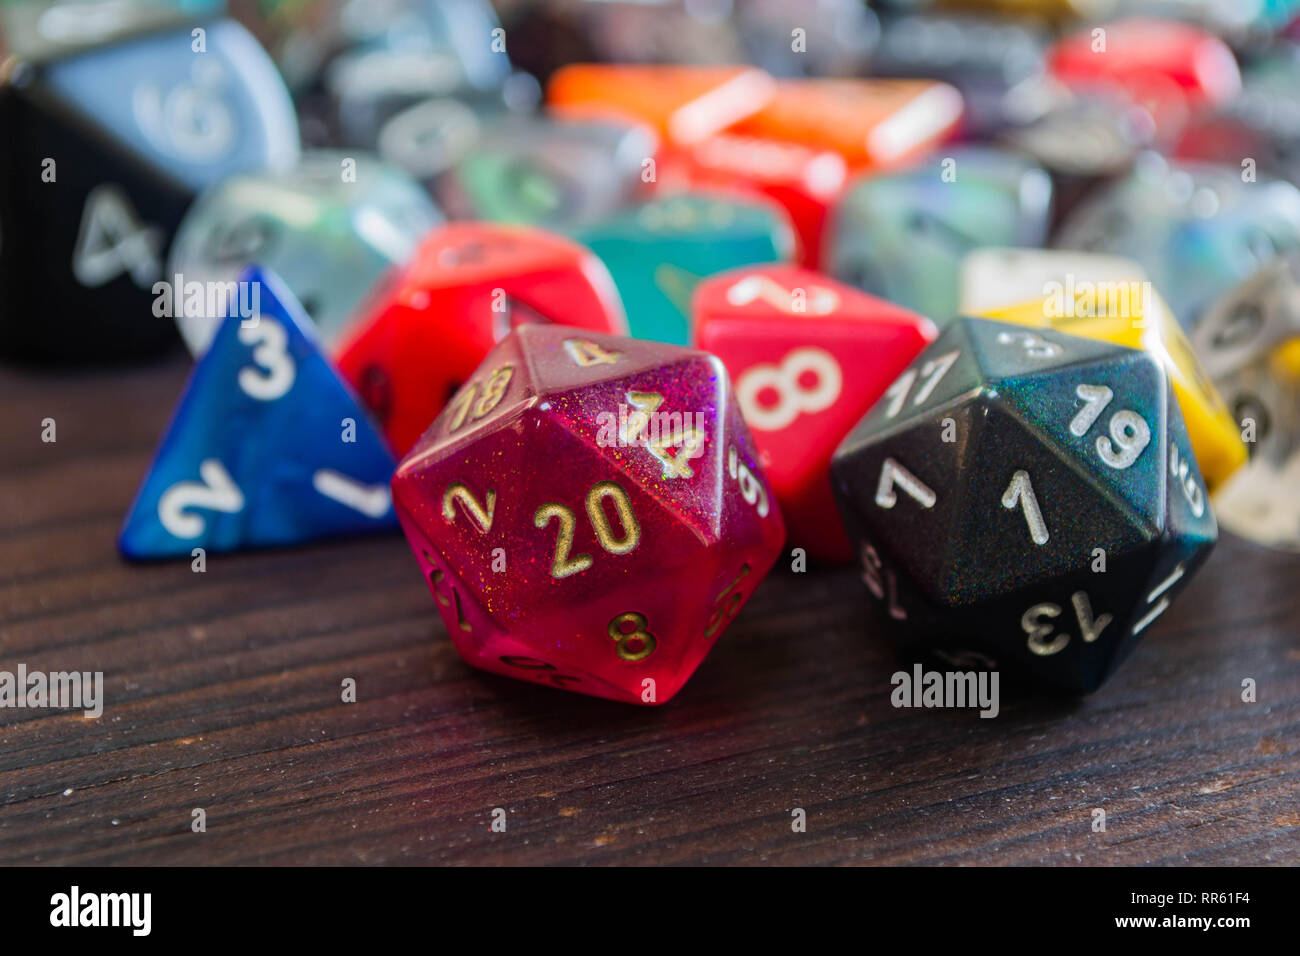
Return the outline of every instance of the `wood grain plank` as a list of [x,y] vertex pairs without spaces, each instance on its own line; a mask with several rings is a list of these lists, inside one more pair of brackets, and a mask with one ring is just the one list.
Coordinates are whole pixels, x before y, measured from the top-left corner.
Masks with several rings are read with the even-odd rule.
[[[888,701],[897,658],[873,630],[865,589],[851,568],[775,572],[677,699],[661,709],[628,708],[473,672],[456,657],[400,535],[210,558],[204,575],[179,562],[132,566],[118,559],[113,538],[187,374],[183,361],[79,375],[0,369],[0,668],[104,671],[106,707],[98,721],[59,711],[0,710],[0,863],[168,864],[445,863],[929,864],[1300,863],[1300,557],[1268,552],[1226,536],[1199,578],[1106,686],[1084,700],[1009,699],[993,721],[969,712],[897,710]],[[488,831],[493,807],[507,810],[507,833]],[[57,420],[58,442],[40,442],[40,420]],[[1239,700],[1245,677],[1258,681],[1258,704]],[[194,807],[207,810],[208,833],[189,830]],[[808,833],[792,833],[790,811],[807,810]],[[358,703],[339,700],[345,677],[357,680]],[[1105,833],[1090,829],[1094,807],[1108,813]]]

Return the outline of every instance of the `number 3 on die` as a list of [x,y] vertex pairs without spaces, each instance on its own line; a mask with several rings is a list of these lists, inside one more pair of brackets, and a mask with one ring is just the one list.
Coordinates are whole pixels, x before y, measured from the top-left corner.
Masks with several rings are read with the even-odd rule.
[[240,342],[252,348],[252,359],[255,365],[242,367],[238,374],[238,385],[249,397],[262,401],[273,401],[285,395],[292,386],[296,376],[296,369],[293,359],[288,351],[288,336],[282,325],[262,317],[255,325],[241,325],[238,334]]

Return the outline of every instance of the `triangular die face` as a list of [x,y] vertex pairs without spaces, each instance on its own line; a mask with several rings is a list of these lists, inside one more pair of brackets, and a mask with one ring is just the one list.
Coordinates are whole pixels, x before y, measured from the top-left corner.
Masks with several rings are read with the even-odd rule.
[[688,349],[566,326],[550,324],[533,324],[520,327],[512,337],[529,370],[530,377],[539,395],[547,396],[583,388],[608,380],[642,374],[701,357],[703,353]]
[[1223,421],[1232,422],[1231,416],[1218,390],[1174,315],[1167,307],[1161,307],[1155,323],[1156,333],[1159,342],[1168,356],[1171,364],[1171,375],[1186,394],[1196,396],[1207,406],[1209,414]]
[[497,345],[448,398],[441,411],[427,427],[407,456],[420,459],[443,455],[449,447],[467,444],[517,418],[521,411],[535,401],[539,388],[531,367],[521,351],[518,336],[510,335]]
[[915,422],[932,420],[937,411],[966,396],[970,396],[984,385],[984,376],[971,345],[966,323],[971,320],[958,320],[949,325],[888,387],[841,445],[837,455],[845,453],[874,438],[891,434],[902,428],[910,428]]
[[663,601],[682,604],[678,611],[682,634],[693,635],[693,639],[683,641],[672,673],[674,682],[666,691],[662,685],[658,690],[661,700],[675,693],[687,682],[744,608],[770,567],[752,566],[741,544],[734,550],[715,550],[691,572],[691,579],[709,583],[707,587],[692,594],[687,589],[666,581],[663,591]]
[[947,557],[941,589],[944,600],[952,606],[967,606],[1069,573],[1090,563],[1097,547],[1112,555],[1123,555],[1146,543],[1158,532],[1135,521],[1130,515],[1114,507],[1090,478],[1076,470],[1074,459],[1043,439],[992,399],[983,399],[982,427],[973,440],[977,446],[960,478],[956,520],[947,525]]
[[722,423],[729,409],[725,375],[717,361],[703,354],[684,352],[679,360],[636,369],[629,366],[627,373],[563,391],[547,391],[544,401],[545,413],[626,477],[671,509],[678,519],[709,540],[718,540],[720,478],[727,439]]
[[294,544],[309,539],[396,527],[388,484],[395,462],[350,392],[303,328],[307,321],[284,287],[268,273],[253,268],[240,277],[245,289],[260,296],[260,308],[255,323],[234,312],[223,321],[209,350],[197,364],[120,534],[119,547],[128,558],[187,557],[196,546],[213,551]]
[[[537,429],[537,413],[526,408],[474,431],[472,442],[452,448],[445,444],[421,448],[403,459],[393,480],[393,494],[399,512],[410,516],[422,542],[445,563],[446,572],[462,584],[472,606],[492,608],[494,629],[507,631],[528,608],[508,598],[514,586],[535,569],[521,565],[520,548],[531,542],[535,508],[550,495],[544,470],[527,466],[518,439],[519,432]],[[504,549],[507,574],[494,565],[494,551]],[[518,544],[510,532],[523,530]]]
[[1132,604],[1130,616],[1123,622],[1122,637],[1117,653],[1121,658],[1129,653],[1136,643],[1151,632],[1208,557],[1214,541],[1184,536],[1166,536],[1145,579],[1136,599]]
[[1110,343],[1071,335],[1046,327],[1030,327],[987,319],[966,319],[965,323],[973,352],[987,382],[996,384],[1006,379],[1019,379],[1071,364],[1098,362],[1116,353],[1116,346]]
[[[573,675],[579,682],[568,683],[568,688],[624,701],[637,701],[642,680],[651,676],[656,682],[655,694],[659,702],[672,696],[692,673],[722,631],[721,627],[706,639],[704,635],[712,593],[682,587],[682,577],[715,579],[713,555],[696,555],[689,569],[611,585],[578,604],[549,604],[532,615],[527,632],[507,631],[506,641],[513,640],[507,635],[521,633],[559,635],[546,649],[534,648],[531,655],[551,662],[558,671]],[[640,660],[627,660],[625,654],[634,656],[645,649],[645,638],[623,634],[642,631],[654,642],[650,655]],[[615,560],[609,556],[593,554],[593,560]],[[575,614],[575,605],[583,608],[580,617]],[[511,672],[512,677],[529,676]]]
[[1128,553],[1108,557],[1105,574],[1092,572],[1091,564],[1083,564],[1060,576],[1037,582],[981,603],[977,612],[963,615],[966,624],[953,627],[951,616],[927,637],[938,644],[958,637],[989,656],[997,668],[1030,689],[1046,685],[1076,693],[1093,691],[1123,659],[1132,645],[1127,643],[1127,613],[1138,598],[1140,583],[1149,572],[1159,546],[1154,540]]
[[559,321],[539,311],[524,301],[516,297],[507,297],[506,319],[496,327],[494,334],[499,342],[513,329],[523,325],[532,324],[545,324]]
[[[961,483],[976,466],[974,457],[984,426],[978,401],[967,401],[947,406],[921,419],[913,418],[905,428],[875,437],[846,453],[841,449],[832,463],[832,481],[841,510],[853,512],[845,521],[862,529],[866,538],[880,548],[884,542],[893,542],[892,555],[900,577],[916,582],[917,589],[932,598],[940,594],[946,554],[945,535],[960,523]],[[945,441],[945,431],[949,429],[955,441]]]
[[[869,529],[859,514],[859,505],[849,503],[842,495],[837,495],[837,505],[847,533],[854,544],[856,562],[863,582],[875,606],[876,618],[881,630],[908,660],[919,660],[924,657],[929,643],[937,632],[947,629],[949,619],[942,608],[924,594],[918,582],[901,573],[900,549],[891,548],[889,543]],[[865,513],[868,502],[864,499],[860,507]],[[961,637],[949,633],[948,638]],[[905,548],[908,542],[898,542]]]
[[1217,519],[1211,506],[1206,482],[1195,457],[1178,402],[1168,399],[1168,441],[1162,451],[1166,468],[1167,500],[1166,533],[1190,549],[1202,545],[1211,546],[1217,541],[1218,533]]
[[460,654],[467,660],[474,660],[494,636],[501,634],[501,626],[482,605],[474,592],[458,575],[455,568],[415,520],[411,510],[399,498],[393,504],[434,602],[442,618],[448,634]]
[[1045,443],[1050,443],[1073,459],[1076,470],[1106,496],[1131,512],[1131,518],[1155,529],[1163,528],[1165,504],[1163,451],[1169,431],[1168,422],[1169,392],[1162,368],[1146,353],[1126,349],[1112,351],[1111,357],[1098,361],[1058,366],[1045,371],[1032,371],[1021,378],[1005,377],[999,381],[995,398]]
[[[728,542],[727,554],[733,557],[745,554],[749,548],[763,550],[763,542],[774,539],[777,548],[785,536],[784,518],[778,505],[774,483],[760,465],[760,455],[738,406],[733,402],[718,419],[725,424],[714,433],[719,436],[712,449],[708,471],[717,468],[721,475],[721,500],[716,510],[715,532],[719,540]],[[696,471],[704,470],[702,465],[696,465]]]
[[[620,656],[608,626],[617,616],[634,611],[646,617],[650,631],[665,638],[646,663],[660,669],[669,657],[686,653],[676,638],[700,632],[703,597],[684,601],[679,582],[713,562],[706,541],[666,503],[648,493],[546,412],[532,406],[508,426],[482,432],[473,444],[442,457],[404,462],[393,483],[399,508],[420,520],[418,540],[427,542],[465,589],[465,619],[475,629],[478,610],[491,617],[482,630],[490,638],[474,648],[474,660],[487,669],[528,680],[527,667],[578,678],[598,688],[640,674],[635,662]],[[526,460],[519,433],[530,434],[529,446],[547,449],[546,463]],[[500,659],[512,655],[527,655],[541,664]],[[530,641],[528,635],[549,635],[545,646]],[[496,564],[498,548],[505,565]]]

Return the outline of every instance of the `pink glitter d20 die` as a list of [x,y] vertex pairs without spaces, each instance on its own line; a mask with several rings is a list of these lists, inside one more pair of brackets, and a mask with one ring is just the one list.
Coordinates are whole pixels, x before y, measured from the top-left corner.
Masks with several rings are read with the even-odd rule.
[[489,671],[601,697],[634,703],[663,704],[679,690],[773,565],[784,540],[784,525],[720,361],[704,352],[559,326],[527,324],[502,340],[400,464],[393,480],[395,508],[457,650],[468,663]]

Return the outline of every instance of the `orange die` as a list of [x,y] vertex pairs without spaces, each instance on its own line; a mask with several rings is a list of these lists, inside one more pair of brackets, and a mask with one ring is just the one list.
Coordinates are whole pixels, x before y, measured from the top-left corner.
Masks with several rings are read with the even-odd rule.
[[836,151],[855,169],[895,164],[919,154],[954,134],[964,113],[961,94],[951,85],[927,80],[895,79],[806,79],[780,81],[771,100],[757,113],[736,125],[733,131],[756,136],[801,143]]
[[686,145],[697,143],[758,111],[771,97],[775,86],[773,79],[760,69],[738,66],[705,67],[664,65],[575,64],[558,69],[548,83],[547,98],[551,110],[568,116],[615,117],[651,125],[669,144]]
[[842,439],[938,332],[927,318],[808,270],[779,264],[747,266],[708,278],[697,287],[692,303],[694,344],[720,358],[732,377],[738,406],[754,438],[760,461],[786,519],[790,544],[827,561],[849,561],[853,556],[833,499],[829,473],[830,460]]

